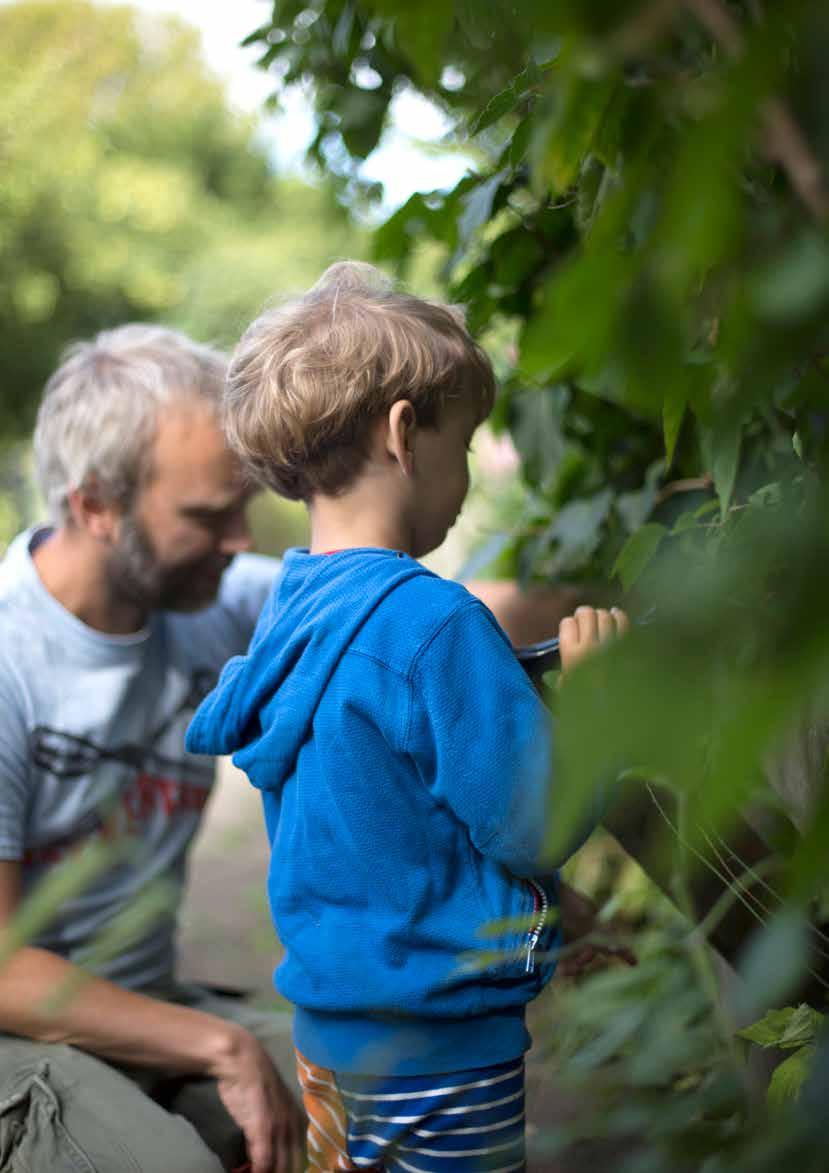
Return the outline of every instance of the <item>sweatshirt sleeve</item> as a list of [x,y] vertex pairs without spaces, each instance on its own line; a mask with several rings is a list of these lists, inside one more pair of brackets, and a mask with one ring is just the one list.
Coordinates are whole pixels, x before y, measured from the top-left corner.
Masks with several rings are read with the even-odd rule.
[[437,801],[446,805],[467,828],[473,845],[517,876],[530,877],[562,862],[545,858],[544,847],[552,809],[552,720],[519,664],[506,637],[488,610],[478,600],[467,600],[457,607],[419,652],[411,674],[411,707],[405,743],[422,779]]

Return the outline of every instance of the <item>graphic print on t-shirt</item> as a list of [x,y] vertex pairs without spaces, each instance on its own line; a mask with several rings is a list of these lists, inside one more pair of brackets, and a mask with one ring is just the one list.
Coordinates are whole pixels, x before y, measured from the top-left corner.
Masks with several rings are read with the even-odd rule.
[[114,763],[130,768],[130,779],[117,794],[121,818],[103,810],[89,814],[74,827],[72,836],[25,850],[23,862],[30,865],[57,862],[82,841],[93,835],[137,834],[149,818],[160,809],[168,820],[183,812],[198,813],[205,805],[209,792],[205,784],[204,762],[195,758],[166,755],[157,748],[180,719],[191,714],[215,683],[216,674],[212,669],[198,668],[193,671],[186,694],[151,732],[143,744],[126,742],[109,746],[90,737],[41,725],[33,729],[30,740],[31,761],[36,768],[52,778],[67,782],[92,775],[106,763]]

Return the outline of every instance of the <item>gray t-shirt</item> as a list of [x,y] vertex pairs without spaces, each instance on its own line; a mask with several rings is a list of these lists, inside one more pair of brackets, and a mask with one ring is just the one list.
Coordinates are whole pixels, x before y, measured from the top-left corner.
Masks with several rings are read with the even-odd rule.
[[256,555],[239,555],[225,574],[217,601],[202,611],[190,613],[156,612],[141,632],[117,637],[91,629],[62,607],[44,587],[33,564],[29,547],[42,531],[30,530],[16,537],[0,566],[0,859],[21,861],[24,897],[48,870],[99,837],[124,841],[129,853],[79,895],[67,901],[35,943],[73,960],[83,960],[83,949],[157,877],[171,882],[175,896],[169,914],[132,940],[97,972],[134,990],[169,981],[173,976],[175,922],[186,869],[186,856],[213,784],[214,760],[185,753],[184,734],[192,713],[229,657],[245,649],[279,563]]

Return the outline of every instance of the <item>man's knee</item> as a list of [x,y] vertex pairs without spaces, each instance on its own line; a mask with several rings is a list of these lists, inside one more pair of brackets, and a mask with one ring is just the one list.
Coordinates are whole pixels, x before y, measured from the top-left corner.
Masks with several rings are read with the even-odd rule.
[[107,1064],[69,1046],[0,1041],[0,1168],[11,1173],[40,1170],[50,1173],[221,1173],[221,1165],[189,1123],[160,1109],[131,1081]]

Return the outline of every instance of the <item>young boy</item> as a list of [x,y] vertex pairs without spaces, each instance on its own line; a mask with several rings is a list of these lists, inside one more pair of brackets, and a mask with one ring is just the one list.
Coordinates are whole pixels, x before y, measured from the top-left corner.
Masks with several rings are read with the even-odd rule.
[[[304,298],[265,314],[248,329],[234,355],[225,399],[229,439],[257,477],[283,495],[307,502],[311,525],[310,550],[291,550],[246,656],[232,661],[189,727],[189,750],[235,754],[235,761],[261,790],[272,853],[268,896],[285,955],[276,975],[277,988],[294,1004],[298,1072],[309,1117],[308,1154],[311,1167],[327,1170],[374,1167],[418,1173],[521,1169],[524,1159],[523,1099],[524,1007],[550,977],[557,930],[547,911],[556,900],[556,860],[544,857],[545,831],[555,806],[549,718],[491,613],[461,585],[436,577],[415,560],[441,544],[468,490],[467,453],[474,431],[492,408],[493,370],[455,310],[396,292],[367,265],[334,265]],[[624,624],[623,615],[583,608],[561,627],[563,665]]]

